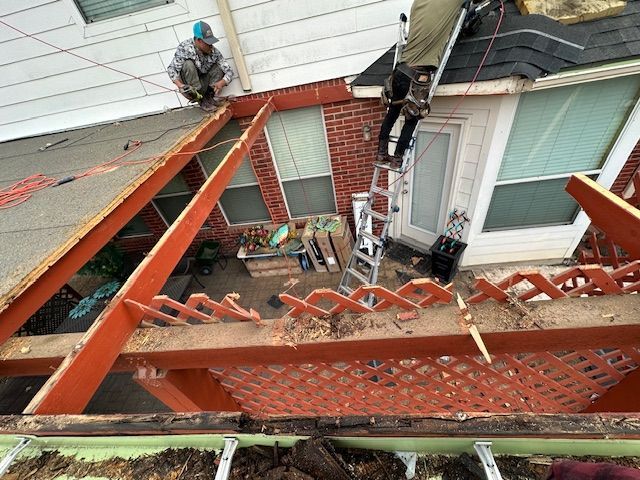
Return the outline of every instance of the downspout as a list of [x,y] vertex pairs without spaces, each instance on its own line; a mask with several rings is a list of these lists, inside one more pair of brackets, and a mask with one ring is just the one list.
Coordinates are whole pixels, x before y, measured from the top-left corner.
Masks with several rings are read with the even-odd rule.
[[235,61],[242,87],[245,92],[250,92],[252,88],[250,79],[243,54],[238,39],[237,34],[229,5],[227,0],[217,0],[218,7],[221,18],[229,43],[233,57]]

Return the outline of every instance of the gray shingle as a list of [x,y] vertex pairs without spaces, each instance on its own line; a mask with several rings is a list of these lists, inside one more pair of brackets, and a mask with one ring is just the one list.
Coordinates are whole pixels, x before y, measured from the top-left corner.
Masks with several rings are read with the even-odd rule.
[[[547,17],[536,15],[521,16],[512,0],[505,2],[505,17],[479,78],[483,80],[497,79],[517,75],[533,79],[568,68],[597,64],[640,56],[640,0],[629,0],[626,9],[618,16],[572,25],[563,25]],[[442,78],[443,83],[467,82],[472,79],[488,46],[498,19],[498,12],[492,12],[484,21],[476,35],[459,39]],[[356,78],[352,85],[381,85],[393,59],[393,48]],[[386,64],[384,76],[376,66],[380,62]]]

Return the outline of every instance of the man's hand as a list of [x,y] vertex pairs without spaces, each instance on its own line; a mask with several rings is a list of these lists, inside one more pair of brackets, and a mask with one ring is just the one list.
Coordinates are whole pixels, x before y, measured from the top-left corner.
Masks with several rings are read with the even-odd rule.
[[179,89],[180,93],[186,98],[190,101],[199,101],[202,97],[202,95],[194,88],[190,85],[182,84],[182,85]]
[[217,95],[219,94],[223,87],[225,87],[227,84],[225,80],[223,79],[222,79],[217,82],[213,84],[214,94]]

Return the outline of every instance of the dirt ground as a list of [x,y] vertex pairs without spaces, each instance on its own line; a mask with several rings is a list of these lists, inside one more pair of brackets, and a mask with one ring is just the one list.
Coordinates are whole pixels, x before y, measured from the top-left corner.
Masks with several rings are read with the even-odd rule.
[[[283,449],[275,447],[252,447],[237,450],[233,458],[230,480],[343,480],[404,480],[406,467],[394,454],[382,451],[343,449],[334,450],[326,440],[317,439],[309,442],[300,442],[292,449]],[[52,480],[64,475],[69,478],[100,477],[124,480],[148,480],[213,479],[221,457],[211,452],[186,448],[182,449],[170,449],[160,453],[130,460],[116,459],[98,462],[84,462],[71,457],[64,457],[55,451],[43,453],[40,457],[15,462],[3,479],[10,480]],[[440,477],[444,480],[484,480],[481,465],[477,458],[464,454],[460,456],[428,455],[418,457],[415,480],[423,480]],[[526,457],[500,456],[495,459],[502,476],[511,480],[545,479],[550,464],[554,459],[550,457]],[[608,459],[589,457],[576,460],[594,462],[608,462],[634,468],[640,468],[640,457]]]

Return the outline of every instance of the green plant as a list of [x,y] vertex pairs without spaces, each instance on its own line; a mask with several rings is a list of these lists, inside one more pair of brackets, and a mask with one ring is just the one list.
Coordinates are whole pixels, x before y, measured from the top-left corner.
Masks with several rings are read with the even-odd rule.
[[124,256],[121,250],[113,243],[109,243],[80,269],[79,274],[84,275],[95,275],[108,277],[121,278],[124,271]]

